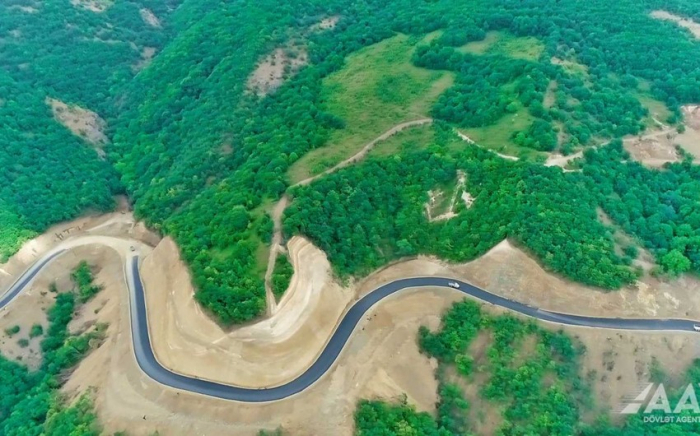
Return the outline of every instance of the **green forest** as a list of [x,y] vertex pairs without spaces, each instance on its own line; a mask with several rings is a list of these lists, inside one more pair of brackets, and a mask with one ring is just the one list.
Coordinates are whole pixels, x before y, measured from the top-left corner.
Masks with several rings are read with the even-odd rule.
[[163,29],[155,29],[145,23],[139,12],[140,8],[149,8],[164,17],[175,3],[149,0],[118,2],[103,14],[72,6],[68,0],[48,0],[40,2],[11,1],[0,4],[0,29],[2,44],[0,56],[0,165],[3,169],[0,178],[0,261],[4,261],[18,249],[22,243],[57,222],[74,218],[88,211],[107,211],[114,207],[113,195],[124,192],[117,173],[109,162],[99,157],[95,150],[56,121],[47,102],[49,97],[96,111],[104,118],[111,119],[119,113],[118,93],[136,74],[132,67],[140,58],[143,47],[160,48],[166,44],[168,33]]
[[[294,199],[284,218],[285,239],[301,233],[326,250],[338,276],[361,276],[393,259],[428,252],[456,262],[477,257],[508,236],[554,271],[589,285],[613,290],[634,281],[640,272],[631,266],[632,256],[616,253],[610,230],[596,220],[598,207],[657,258],[659,272],[672,275],[699,270],[696,171],[689,161],[660,172],[632,163],[614,140],[649,129],[652,108],[670,125],[682,123],[680,105],[700,101],[700,49],[686,29],[648,15],[659,7],[692,20],[700,11],[688,0],[603,2],[492,0],[395,0],[391,1],[309,0],[238,2],[133,0],[115,3],[100,13],[70,5],[68,0],[50,0],[37,7],[19,2],[2,5],[3,39],[0,116],[5,117],[0,161],[6,169],[0,177],[0,257],[6,259],[25,241],[54,223],[86,212],[111,210],[116,194],[128,194],[137,216],[157,231],[175,238],[190,268],[200,304],[225,325],[251,320],[265,311],[264,273],[271,234],[270,210],[286,192]],[[380,154],[305,187],[289,190],[290,185],[339,161],[396,124],[432,116],[440,133],[428,142],[389,156]],[[47,97],[94,111],[107,122],[104,158],[53,118]],[[429,190],[454,183],[456,170],[465,171],[474,206],[456,209],[456,219],[431,224],[421,212]],[[247,79],[266,55],[281,47],[305,53],[307,64],[288,72],[272,93],[251,92]],[[568,154],[590,148],[574,174],[540,165],[548,152]],[[505,162],[453,138],[457,128],[484,147],[521,157],[521,163]],[[322,30],[317,24],[326,17],[338,17],[337,24]],[[156,26],[141,18],[145,8],[159,19]],[[148,65],[142,58],[145,48],[156,53]]]
[[[514,238],[552,270],[587,284],[613,290],[634,281],[640,272],[631,267],[631,257],[615,254],[611,232],[596,220],[598,206],[619,220],[620,195],[589,190],[594,173],[571,174],[540,166],[543,152],[569,153],[627,135],[637,134],[647,127],[649,101],[667,109],[667,124],[680,122],[680,105],[698,100],[693,84],[700,73],[699,49],[684,29],[648,16],[659,3],[622,1],[609,8],[598,7],[601,2],[496,1],[492,2],[402,0],[389,2],[301,1],[268,8],[266,2],[225,3],[213,14],[205,6],[184,2],[174,15],[174,26],[185,13],[192,18],[148,68],[130,82],[121,98],[123,112],[115,123],[111,157],[140,217],[177,241],[192,271],[198,300],[225,324],[251,320],[265,310],[261,260],[269,242],[267,212],[305,168],[293,165],[311,151],[328,149],[328,160],[339,154],[336,142],[361,126],[363,138],[377,137],[389,126],[427,115],[438,120],[445,137],[454,127],[481,138],[488,148],[512,151],[526,159],[520,165],[501,161],[450,139],[446,152],[377,158],[321,179],[308,187],[292,190],[293,202],[285,217],[285,238],[302,233],[328,252],[338,275],[363,275],[394,258],[429,252],[456,262],[476,257],[506,237]],[[246,91],[246,79],[266,54],[292,40],[306,48],[310,63],[287,79],[275,92],[262,96]],[[421,212],[428,190],[452,180],[457,169],[466,170],[475,205],[444,224],[429,224]],[[656,242],[640,228],[620,224],[660,258],[659,266],[669,273],[693,269],[693,244],[668,233]],[[435,88],[406,89],[401,84],[432,71],[449,73],[455,81],[426,107],[413,104]],[[404,45],[382,45],[387,60],[383,75],[372,74],[373,45],[399,34],[409,36]],[[681,206],[659,197],[652,210],[643,211],[681,229],[661,211],[667,205],[678,210]],[[416,70],[406,77],[390,69],[404,61],[399,47],[406,47]],[[340,13],[337,27],[321,32],[308,31],[320,18]],[[663,7],[692,18],[693,4],[679,1]],[[351,87],[337,81],[356,70],[369,72]],[[374,117],[355,123],[363,104]],[[398,110],[413,105],[414,113]],[[468,17],[453,10],[470,10]]]
[[[292,200],[283,217],[284,239],[303,235],[326,252],[338,278],[360,278],[394,260],[428,253],[456,263],[477,258],[506,237],[537,258],[546,268],[572,280],[611,291],[633,283],[642,273],[633,263],[640,248],[655,256],[655,273],[669,277],[700,272],[700,171],[686,152],[682,161],[654,170],[635,162],[622,146],[622,137],[642,134],[659,123],[683,131],[682,104],[700,104],[700,45],[685,27],[649,16],[658,8],[700,23],[700,5],[690,0],[489,0],[119,0],[98,13],[68,0],[13,0],[0,3],[0,259],[3,263],[28,240],[60,221],[114,209],[116,195],[127,195],[137,218],[176,241],[191,272],[198,302],[223,326],[247,322],[266,312],[264,277],[273,229],[271,210],[285,194]],[[404,404],[359,403],[356,418],[358,434],[468,434],[472,407],[455,386],[481,370],[464,350],[482,329],[496,334],[485,370],[489,377],[480,394],[489,402],[514,405],[516,399],[529,406],[507,408],[502,434],[658,435],[685,434],[698,429],[642,426],[635,417],[621,427],[581,424],[581,413],[590,403],[587,381],[579,378],[579,348],[572,339],[508,317],[490,317],[473,304],[461,303],[446,314],[441,332],[420,331],[423,352],[440,360],[440,401],[437,418],[421,414]],[[5,334],[14,338],[41,337],[44,360],[38,372],[1,358],[5,395],[0,396],[0,435],[69,434],[76,427],[88,435],[99,432],[88,396],[69,406],[56,393],[61,373],[74,366],[89,349],[87,336],[71,337],[65,328],[75,307],[100,292],[86,263],[73,274],[77,290],[58,294],[48,329],[11,327]],[[96,112],[105,122],[106,143],[100,151],[61,125],[48,103],[55,100]],[[254,91],[248,81],[265,58],[278,49],[301,62],[298,69],[286,68],[280,82],[268,94]],[[292,185],[349,157],[393,126],[429,117],[433,122],[384,140],[363,160],[301,187]],[[430,192],[468,192],[474,203],[456,202],[450,220],[432,221],[425,215]],[[294,273],[287,256],[280,256],[271,283],[279,299]],[[537,348],[523,365],[513,365],[512,345],[526,337],[537,339]],[[542,165],[550,153],[568,154],[583,153],[567,170]],[[634,241],[619,251],[613,237],[614,229],[599,220],[601,210]],[[689,370],[688,379],[700,381],[698,363]],[[319,23],[331,16],[338,22],[323,29]],[[146,10],[158,19],[155,24],[143,18]],[[477,146],[459,138],[457,131],[476,141]],[[492,151],[521,158],[504,159]]]

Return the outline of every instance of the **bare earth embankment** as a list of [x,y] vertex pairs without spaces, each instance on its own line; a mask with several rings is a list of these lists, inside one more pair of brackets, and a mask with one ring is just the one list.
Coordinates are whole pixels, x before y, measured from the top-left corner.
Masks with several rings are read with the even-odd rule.
[[[605,293],[570,283],[547,273],[532,259],[505,241],[480,259],[463,265],[449,265],[427,257],[396,263],[344,288],[333,279],[325,255],[306,240],[297,237],[290,240],[289,249],[295,272],[291,285],[273,317],[228,332],[221,329],[204,314],[194,300],[189,276],[174,243],[166,238],[148,255],[148,246],[138,243],[145,256],[142,266],[147,295],[150,331],[158,359],[174,371],[214,380],[251,386],[277,385],[298,376],[316,358],[347,306],[382,283],[401,277],[420,275],[453,275],[500,294],[552,310],[569,311],[588,315],[683,317],[700,318],[700,302],[693,296],[700,283],[688,277],[669,283],[648,279],[635,290]],[[43,272],[25,298],[37,298],[42,287],[54,278],[65,281],[66,273],[81,257],[89,256],[99,269],[96,278],[106,289],[83,309],[71,327],[76,330],[96,322],[110,323],[105,343],[76,368],[63,390],[72,396],[94,386],[97,411],[107,431],[126,430],[135,435],[147,435],[156,430],[169,435],[214,434],[254,435],[261,428],[273,429],[282,424],[294,434],[351,434],[354,405],[359,398],[399,398],[403,393],[421,410],[434,411],[437,387],[433,375],[434,363],[419,353],[415,338],[420,324],[436,328],[442,311],[463,295],[444,289],[415,289],[390,297],[369,313],[350,340],[335,366],[313,387],[293,398],[270,404],[244,404],[221,401],[166,388],[147,378],[139,369],[133,355],[122,260],[119,252],[100,245],[88,245]],[[596,370],[598,396],[612,406],[640,382],[647,380],[653,355],[673,376],[683,369],[696,354],[691,335],[628,333],[580,328],[566,329],[587,345],[584,371]],[[4,267],[14,276],[36,257],[57,244],[83,240],[88,232],[99,241],[112,244],[104,235],[154,242],[158,240],[129,223],[129,216],[115,215],[74,231],[62,241],[52,234],[33,241]],[[5,287],[11,278],[2,274]],[[2,329],[9,327],[1,316]]]

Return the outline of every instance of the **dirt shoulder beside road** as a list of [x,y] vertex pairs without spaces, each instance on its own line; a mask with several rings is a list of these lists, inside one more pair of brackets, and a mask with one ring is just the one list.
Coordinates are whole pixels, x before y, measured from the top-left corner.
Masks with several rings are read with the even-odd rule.
[[[289,249],[295,272],[291,286],[273,317],[228,332],[218,327],[195,302],[188,272],[174,243],[166,238],[143,260],[142,269],[146,288],[150,330],[158,358],[172,370],[204,378],[250,386],[279,384],[296,377],[315,360],[346,308],[354,301],[387,281],[409,276],[442,275],[459,277],[499,294],[548,309],[592,315],[621,316],[700,317],[700,306],[693,291],[700,287],[697,279],[685,277],[670,284],[646,279],[638,288],[607,293],[577,285],[547,273],[533,260],[506,241],[476,261],[461,265],[450,265],[431,258],[421,258],[393,264],[360,281],[341,286],[333,278],[325,254],[301,237],[290,240]],[[97,411],[107,431],[126,430],[133,435],[147,435],[157,430],[168,435],[213,434],[219,433],[253,435],[261,428],[273,429],[282,424],[293,434],[352,434],[352,415],[358,398],[398,398],[405,392],[409,401],[420,409],[433,412],[437,389],[433,374],[435,363],[419,353],[416,341],[418,327],[424,324],[436,329],[442,311],[464,295],[444,289],[413,289],[390,297],[368,313],[348,343],[335,366],[315,386],[292,398],[271,404],[239,404],[168,389],[147,378],[138,367],[133,356],[127,295],[120,255],[109,248],[90,245],[76,250],[75,257],[44,271],[36,281],[37,289],[55,278],[61,279],[80,256],[89,256],[98,265],[97,282],[105,285],[105,290],[82,311],[71,327],[76,330],[93,322],[109,322],[106,342],[86,359],[71,376],[63,390],[72,396],[94,386]],[[673,335],[617,332],[580,328],[566,328],[572,334],[580,337],[589,350],[584,359],[584,373],[595,371],[597,396],[612,406],[636,384],[648,377],[653,356],[673,374],[679,373],[697,353],[692,334]],[[90,227],[96,240],[129,235],[142,240],[153,236],[135,234],[139,228],[117,215],[95,221]],[[40,254],[63,240],[30,242],[38,252],[24,251],[25,267]],[[4,267],[22,270],[21,253]],[[609,370],[611,357],[615,363]]]

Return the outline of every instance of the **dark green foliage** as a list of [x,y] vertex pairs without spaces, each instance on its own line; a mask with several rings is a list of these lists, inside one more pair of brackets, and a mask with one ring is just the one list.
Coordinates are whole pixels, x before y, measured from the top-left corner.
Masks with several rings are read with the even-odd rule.
[[[89,396],[85,395],[72,405],[66,404],[57,391],[60,386],[61,374],[79,362],[82,357],[90,350],[90,340],[101,338],[103,327],[99,326],[96,330],[81,336],[70,336],[67,327],[72,318],[75,307],[75,296],[71,293],[59,293],[54,304],[48,312],[49,327],[41,344],[43,358],[41,369],[30,373],[27,368],[0,356],[0,378],[3,382],[0,388],[0,436],[38,436],[43,434],[57,436],[72,435],[91,436],[100,434],[99,428]],[[33,332],[38,331],[37,326],[32,327]]]
[[[494,316],[482,311],[478,304],[468,299],[453,305],[443,316],[440,330],[433,333],[422,327],[419,336],[419,342],[423,352],[438,359],[439,365],[436,373],[439,383],[439,397],[436,420],[419,413],[406,404],[391,405],[374,401],[360,401],[355,416],[357,436],[375,434],[394,436],[413,434],[465,435],[470,433],[469,411],[471,407],[462,396],[462,388],[451,382],[447,370],[452,367],[458,369],[456,376],[474,382],[472,375],[459,372],[459,365],[469,354],[469,345],[479,332],[491,338],[490,346],[475,369],[484,383],[480,384],[479,407],[502,409],[502,424],[496,434],[512,435],[573,436],[662,436],[699,434],[700,426],[696,423],[651,424],[643,421],[643,413],[632,415],[620,426],[611,425],[607,416],[600,416],[594,426],[580,420],[582,412],[591,409],[591,396],[589,383],[580,377],[580,362],[584,349],[563,332],[553,332],[540,327],[532,321],[526,322],[508,315]],[[700,359],[696,359],[687,371],[685,379],[676,384],[681,387],[668,391],[671,405],[676,405],[687,383],[700,383]],[[657,383],[668,380],[654,358],[651,369],[651,380]],[[657,417],[668,416],[656,410]],[[530,347],[523,346],[528,342],[532,343]]]
[[[346,55],[401,32],[417,39],[437,29],[443,32],[414,52],[416,65],[453,71],[456,84],[437,99],[432,115],[461,126],[484,127],[517,115],[523,122],[507,140],[516,146],[569,153],[584,145],[639,132],[648,113],[638,99],[640,94],[664,102],[672,112],[669,123],[680,120],[679,104],[700,102],[700,48],[678,25],[649,18],[649,11],[660,8],[691,18],[699,14],[688,0],[603,1],[477,0],[394,0],[390,1],[310,0],[239,2],[130,0],[116,3],[101,15],[54,0],[43,2],[41,14],[27,14],[15,5],[1,5],[3,36],[0,119],[5,147],[0,148],[0,259],[16,251],[20,243],[57,220],[71,218],[88,208],[104,211],[112,206],[111,195],[122,191],[107,163],[53,120],[44,98],[50,97],[85,106],[107,118],[112,143],[106,150],[134,204],[137,216],[176,239],[191,270],[198,300],[225,324],[250,320],[264,312],[264,287],[258,255],[271,236],[271,223],[264,210],[287,188],[286,171],[310,150],[326,145],[331,130],[344,128],[345,123],[325,110],[323,79],[342,67]],[[582,178],[559,175],[556,170],[490,163],[480,158],[482,169],[472,169],[487,188],[473,187],[483,199],[473,208],[481,213],[462,213],[448,224],[426,226],[419,214],[424,192],[390,191],[379,193],[372,186],[358,211],[373,214],[372,221],[401,221],[367,228],[362,223],[353,243],[365,245],[334,249],[333,264],[340,273],[363,273],[394,258],[427,251],[454,260],[472,259],[506,236],[515,238],[552,269],[589,284],[613,289],[634,280],[636,274],[614,255],[608,235],[593,220],[594,199]],[[262,57],[293,39],[303,40],[310,63],[269,96],[256,96],[245,90],[249,75]],[[641,235],[670,275],[697,270],[693,243],[674,238],[674,247]],[[334,180],[362,190],[360,175],[376,181],[382,171],[416,170],[420,162],[380,163],[361,174]],[[506,38],[479,54],[462,52],[460,45],[484,39],[495,32]],[[426,170],[444,173],[425,180],[443,182],[458,163],[437,158]],[[137,74],[132,68],[144,47],[155,47],[159,53],[150,66]],[[310,33],[309,27],[331,14],[342,16],[335,29]],[[148,27],[138,13],[143,6],[152,9],[164,24],[162,29]],[[302,231],[329,246],[335,237],[311,226]],[[357,223],[358,213],[333,206],[346,223]],[[312,218],[297,217],[287,228],[297,231]],[[479,176],[489,165],[494,165],[492,178]],[[372,211],[380,200],[392,203]],[[329,194],[326,181],[316,187]],[[657,211],[663,222],[669,214]]]
[[26,367],[17,363],[0,356],[0,379],[4,381],[0,386],[0,422],[4,421],[11,411],[14,405],[17,404],[30,388],[37,382],[38,378],[36,374],[29,373]]
[[101,432],[97,421],[97,417],[93,409],[93,404],[89,395],[84,394],[74,404],[67,406],[59,397],[55,397],[52,406],[47,415],[44,427],[44,431],[47,436],[61,436],[65,435],[88,436],[99,436]]
[[278,300],[282,297],[289,286],[294,270],[292,265],[287,256],[283,254],[277,256],[277,258],[271,280],[272,290]]
[[71,278],[72,278],[77,287],[78,299],[80,303],[84,303],[88,301],[98,293],[102,288],[102,286],[96,285],[93,282],[94,279],[90,267],[86,261],[81,261],[71,274]]
[[19,325],[15,325],[11,327],[6,329],[5,330],[5,334],[10,337],[11,337],[19,332],[21,329]]
[[44,332],[43,326],[40,324],[33,324],[30,330],[30,335],[29,333],[30,338],[34,338],[42,335]]
[[[481,311],[480,306],[469,299],[455,304],[444,314],[440,331],[432,334],[423,327],[419,334],[421,348],[429,355],[437,358],[444,365],[454,365],[462,377],[470,377],[472,370],[466,372],[459,367],[472,358],[467,354],[469,345],[480,331],[490,331],[493,341],[488,352],[488,365],[484,364],[490,376],[485,385],[481,386],[481,396],[486,400],[505,405],[503,414],[504,422],[503,433],[510,434],[517,429],[527,429],[526,434],[557,435],[567,436],[573,434],[577,428],[581,401],[588,396],[586,388],[579,376],[579,362],[578,357],[581,353],[566,335],[541,329],[533,323],[526,323],[510,316],[495,317]],[[459,397],[460,390],[445,383],[443,370],[438,370],[438,377],[443,385],[441,391],[440,416],[444,416],[442,410],[455,402],[462,407],[450,406],[450,413],[444,413],[451,425],[452,434],[462,434],[469,423],[464,420],[466,405]],[[533,338],[536,345],[529,355],[518,357],[517,351],[526,338]],[[543,382],[546,373],[556,377],[557,381],[550,385]]]
[[25,348],[29,346],[29,340],[25,338],[23,338],[19,340],[18,339],[17,343],[21,348]]
[[538,119],[534,121],[526,132],[514,132],[514,142],[518,145],[542,151],[551,151],[555,149],[557,145],[557,133],[550,122]]
[[[280,5],[279,2],[230,3],[220,5],[223,10],[204,14],[203,19],[181,32],[169,47],[170,56],[158,58],[130,86],[124,111],[114,131],[114,156],[122,179],[135,201],[135,212],[155,227],[174,236],[192,270],[198,300],[225,323],[246,321],[262,313],[265,305],[263,278],[254,257],[259,245],[269,241],[270,225],[260,207],[263,197],[278,198],[285,188],[285,171],[293,161],[314,147],[324,145],[328,128],[340,126],[336,119],[323,112],[319,101],[320,79],[342,65],[343,55],[392,35],[374,24],[387,18],[373,15],[383,6],[302,2]],[[309,34],[312,64],[267,98],[258,100],[244,93],[247,78],[257,60],[287,39],[281,30],[310,25],[333,8],[345,7],[343,33]],[[190,1],[177,14],[196,6]],[[228,144],[232,152],[222,153],[222,144]]]
[[671,276],[690,271],[700,272],[700,205],[697,194],[700,190],[700,169],[687,161],[671,165],[665,171],[652,170],[630,160],[620,141],[615,141],[608,146],[585,154],[586,159],[583,166],[585,181],[590,190],[596,194],[605,212],[628,233],[637,236],[657,258],[660,266]]
[[[460,435],[471,434],[470,406],[463,396],[461,386],[447,372],[448,368],[455,367],[460,378],[473,382],[472,372],[476,371],[484,382],[479,385],[481,407],[502,409],[502,425],[496,434],[564,436],[578,435],[581,424],[579,420],[580,410],[588,406],[589,388],[579,376],[581,349],[562,332],[554,333],[540,328],[532,322],[524,322],[508,315],[494,316],[482,311],[478,304],[468,299],[453,305],[443,316],[440,330],[434,334],[421,327],[419,341],[422,351],[439,360],[439,366],[436,373],[439,383],[439,397],[436,420],[426,420],[424,431],[433,433],[404,433],[399,427],[409,424],[416,429],[422,416],[406,405],[391,406],[375,402],[361,402],[356,413],[357,435],[378,434],[387,435],[420,434]],[[479,368],[470,368],[466,373],[458,367],[474,357],[469,354],[470,344],[480,332],[492,339],[485,356],[480,357]],[[522,344],[530,340],[535,346],[524,351]],[[362,433],[369,428],[384,429],[376,433]]]
[[[636,97],[640,89],[669,106],[677,117],[679,104],[698,100],[700,93],[695,85],[700,77],[700,48],[675,25],[651,19],[647,13],[656,6],[692,16],[694,9],[682,0],[662,5],[654,0],[609,2],[542,1],[406,0],[356,2],[347,0],[277,2],[266,0],[255,2],[184,2],[170,17],[172,41],[157,58],[116,96],[122,111],[112,125],[114,144],[110,151],[139,217],[175,238],[191,268],[198,301],[225,323],[246,321],[264,312],[263,268],[255,260],[259,247],[269,241],[271,226],[263,207],[279,198],[286,188],[285,174],[291,164],[312,149],[326,145],[329,130],[343,128],[343,122],[324,111],[322,79],[342,67],[344,56],[400,32],[417,36],[440,29],[444,32],[414,53],[415,64],[455,72],[455,85],[441,96],[433,109],[434,116],[464,126],[487,126],[507,115],[525,117],[525,127],[511,139],[523,147],[568,153],[591,142],[639,132],[647,112]],[[594,219],[595,201],[578,180],[549,170],[492,163],[494,175],[481,195],[496,204],[481,220],[473,213],[427,231],[419,213],[424,194],[404,191],[417,177],[391,182],[405,189],[373,188],[364,177],[377,181],[382,171],[417,171],[418,162],[382,162],[367,170],[316,185],[320,195],[302,192],[286,229],[310,235],[330,253],[337,272],[364,273],[395,257],[430,252],[455,260],[473,259],[507,235],[515,238],[553,269],[586,283],[613,289],[634,280],[636,274],[614,255],[609,237]],[[311,63],[269,96],[254,97],[244,89],[257,61],[292,38],[304,39]],[[498,31],[517,43],[526,41],[539,47],[526,57],[512,43],[479,55],[462,53],[454,47],[484,38],[488,31]],[[317,228],[328,222],[300,216],[327,206],[334,209],[333,223],[341,221],[342,232]],[[316,34],[306,30],[321,17],[337,14],[342,17],[336,29]],[[368,198],[340,206],[330,192],[350,196],[349,188]],[[453,175],[452,164],[430,162],[429,170]],[[683,270],[683,261],[673,254],[663,262],[671,269]],[[372,228],[361,223],[369,213]],[[427,174],[428,181],[446,178]],[[552,63],[552,56],[569,63]],[[475,206],[483,214],[487,205]]]
[[[0,175],[0,262],[15,252],[23,241],[36,235],[55,222],[74,218],[85,210],[104,211],[113,207],[112,195],[121,191],[115,172],[105,160],[100,158],[92,146],[75,136],[55,120],[46,98],[56,99],[90,109],[107,118],[118,112],[119,98],[109,99],[110,93],[119,94],[119,89],[134,77],[136,71],[131,67],[139,61],[143,47],[162,48],[166,39],[164,30],[151,28],[140,16],[139,8],[151,7],[165,23],[169,9],[161,7],[165,4],[146,0],[116,2],[103,13],[98,14],[60,0],[47,0],[38,5],[13,1],[0,3],[0,37],[4,43],[0,58],[3,69],[0,76],[0,165],[3,169]],[[37,13],[30,13],[22,6],[31,6]]]
[[438,428],[433,418],[425,412],[417,413],[413,407],[406,404],[392,405],[377,401],[362,400],[358,405],[355,415],[356,435],[361,436],[413,435],[430,436],[447,436],[451,434],[445,430]]
[[[614,244],[608,231],[598,220],[596,214],[597,200],[578,179],[580,175],[525,162],[510,162],[473,146],[450,156],[438,144],[428,150],[402,155],[390,160],[371,159],[322,178],[313,184],[293,191],[294,201],[285,214],[284,229],[288,235],[300,233],[309,237],[328,254],[339,275],[364,274],[396,258],[421,253],[431,253],[452,261],[470,260],[482,254],[506,237],[519,242],[538,256],[546,266],[584,283],[611,289],[633,282],[637,276],[614,251]],[[456,180],[456,169],[465,171],[468,182],[466,188],[476,200],[471,208],[462,210],[456,217],[446,221],[429,223],[422,206],[428,200],[426,191]]]
[[272,431],[261,430],[258,432],[257,436],[284,436],[287,434],[280,428],[277,429]]

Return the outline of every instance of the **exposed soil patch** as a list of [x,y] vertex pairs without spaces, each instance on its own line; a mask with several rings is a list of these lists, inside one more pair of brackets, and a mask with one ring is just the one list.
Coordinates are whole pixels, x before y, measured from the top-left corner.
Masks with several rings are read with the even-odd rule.
[[693,155],[696,159],[700,159],[700,106],[694,105],[688,105],[682,107],[686,129],[682,134],[678,134],[675,138],[675,142],[681,146],[684,150]]
[[697,130],[700,130],[700,105],[687,105],[682,107],[682,111],[684,118],[685,123],[687,127]]
[[114,0],[70,0],[71,4],[76,7],[78,7],[94,12],[99,13],[103,12],[107,9],[112,6]]
[[[639,394],[639,385],[651,382],[651,369],[654,359],[658,360],[661,367],[669,377],[669,386],[678,380],[694,359],[700,356],[696,337],[691,333],[670,334],[666,333],[634,333],[567,327],[565,331],[583,342],[586,347],[586,353],[582,356],[583,376],[588,375],[593,382],[594,396],[599,410],[605,413],[609,410],[620,411],[622,400]],[[623,421],[623,416],[612,412],[611,417],[616,422]],[[595,411],[586,419],[593,420],[600,414]]]
[[74,134],[82,138],[96,147],[98,154],[103,155],[101,147],[109,141],[104,133],[106,122],[96,113],[80,107],[76,105],[70,105],[55,99],[47,98],[46,101],[49,104],[56,119]]
[[146,8],[143,8],[139,10],[141,16],[144,21],[145,22],[151,26],[156,28],[160,28],[161,26],[160,20],[158,18],[151,10]]
[[308,55],[305,47],[290,45],[292,46],[278,48],[261,60],[254,71],[248,79],[248,89],[258,95],[263,96],[275,91],[290,77],[296,73],[299,69],[308,63]]
[[671,21],[684,28],[688,30],[692,33],[694,37],[700,39],[700,24],[697,23],[691,20],[668,12],[663,10],[656,10],[651,12],[650,16],[656,19],[668,21]]
[[552,57],[550,61],[552,64],[561,66],[565,71],[572,75],[578,76],[581,78],[588,78],[588,67],[574,60],[567,59],[563,59],[556,57]]
[[554,105],[556,98],[556,92],[558,84],[555,80],[551,80],[546,90],[543,102],[543,106],[546,108],[550,108]]
[[612,230],[613,234],[613,239],[615,243],[615,252],[620,256],[624,256],[626,247],[634,246],[638,252],[637,258],[633,260],[633,265],[640,267],[647,274],[649,274],[655,266],[656,262],[654,256],[647,250],[640,246],[639,241],[630,235],[626,233],[610,219],[610,218],[600,207],[597,211],[599,221]]
[[[184,373],[188,367],[200,377],[265,385],[294,377],[313,361],[348,305],[380,284],[415,274],[459,277],[504,296],[552,310],[571,311],[588,315],[683,317],[700,318],[700,304],[695,297],[700,283],[695,279],[685,277],[672,283],[649,282],[645,291],[631,289],[606,293],[564,281],[544,271],[537,263],[505,241],[478,260],[462,265],[449,265],[426,257],[405,261],[383,269],[359,282],[342,286],[334,281],[324,254],[301,237],[290,241],[289,247],[295,269],[296,290],[289,291],[275,317],[226,333],[210,320],[193,299],[189,275],[172,241],[166,242],[144,259],[143,271],[149,308],[149,326],[158,358],[171,369]],[[397,398],[406,392],[408,401],[422,410],[434,412],[437,385],[432,374],[436,364],[418,352],[416,338],[418,325],[437,329],[442,311],[463,295],[446,289],[409,289],[386,300],[373,309],[360,324],[334,368],[312,388],[288,400],[267,404],[244,404],[222,401],[165,388],[144,376],[133,357],[126,290],[123,283],[123,265],[110,253],[102,257],[96,250],[92,258],[102,266],[97,279],[106,287],[96,299],[83,309],[71,329],[79,330],[100,322],[109,322],[108,339],[84,360],[70,378],[63,391],[74,396],[91,386],[96,387],[96,409],[106,431],[127,430],[131,435],[148,435],[155,431],[175,435],[208,434],[255,434],[260,428],[273,429],[281,425],[292,434],[353,434],[352,416],[358,398]],[[570,334],[578,336],[589,350],[584,356],[584,373],[595,371],[596,380],[608,373],[608,380],[595,386],[596,393],[613,405],[648,375],[653,355],[670,374],[679,374],[696,354],[692,334],[623,333],[582,328],[565,328]],[[55,230],[29,243],[4,268],[8,274],[0,274],[2,287],[50,245],[61,242],[62,229]],[[137,229],[123,220],[131,216],[116,214],[90,226],[90,234],[136,237]],[[65,264],[61,271],[47,272],[36,279],[47,282],[67,272],[71,266]],[[499,414],[476,419],[486,428],[497,428]],[[484,357],[487,340],[476,337],[471,351]],[[603,356],[612,349],[617,354],[612,370]],[[87,233],[84,221],[65,228],[81,227],[72,235]],[[488,306],[484,308],[498,314],[505,311]],[[204,374],[211,364],[220,370]],[[559,325],[542,324],[545,328],[560,329]]]
[[151,63],[156,52],[156,48],[152,47],[143,47],[141,54],[141,59],[137,63],[132,66],[133,71],[136,72],[140,71],[148,67]]
[[579,151],[579,152],[571,154],[567,156],[557,153],[552,153],[548,154],[547,158],[544,164],[546,166],[557,166],[563,168],[567,167],[572,161],[583,156],[583,151]]
[[461,198],[467,208],[471,207],[474,199],[465,189],[466,180],[466,176],[464,172],[460,170],[457,173],[457,181],[456,185],[452,190],[452,194],[446,199],[446,192],[440,189],[428,191],[429,201],[425,205],[426,214],[430,222],[450,219],[456,216],[455,208],[457,197]]
[[680,161],[680,156],[676,149],[675,142],[676,133],[674,131],[663,134],[642,136],[625,139],[623,142],[624,148],[629,152],[633,159],[640,162],[649,167],[660,167],[667,163]]
[[334,29],[341,17],[336,15],[322,19],[321,21],[314,25],[310,27],[310,31],[317,31],[315,32]]
[[[477,143],[468,136],[465,134],[459,131],[457,131],[458,136],[463,140],[473,145],[483,148]],[[515,156],[506,155],[495,151],[490,149],[487,149],[490,151],[500,157],[504,159],[511,160],[519,160],[519,158]]]
[[36,7],[30,6],[15,5],[11,5],[13,6],[9,6],[9,9],[13,9],[20,10],[26,13],[33,14],[38,12],[40,10]]

